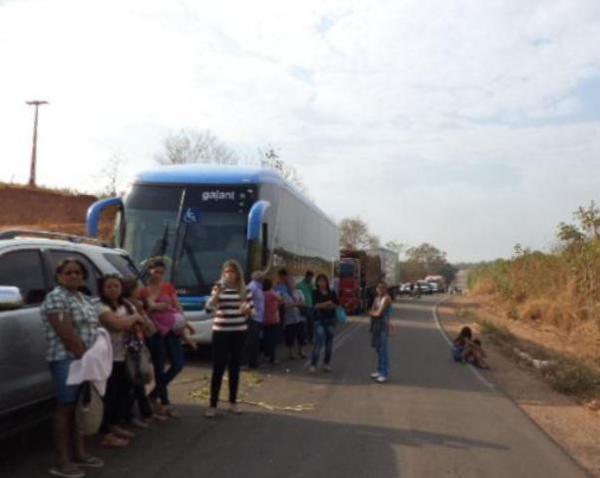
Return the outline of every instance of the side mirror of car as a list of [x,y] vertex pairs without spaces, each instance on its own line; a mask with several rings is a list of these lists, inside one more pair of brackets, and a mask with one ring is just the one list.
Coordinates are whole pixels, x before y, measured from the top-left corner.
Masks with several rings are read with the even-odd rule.
[[18,309],[22,307],[24,302],[22,295],[18,287],[10,286],[0,286],[0,311],[5,310],[13,310]]

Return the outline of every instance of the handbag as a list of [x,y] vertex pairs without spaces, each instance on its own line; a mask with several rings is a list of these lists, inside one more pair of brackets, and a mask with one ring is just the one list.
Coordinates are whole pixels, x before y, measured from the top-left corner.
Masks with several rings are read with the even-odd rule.
[[173,332],[178,333],[182,332],[185,328],[186,327],[186,323],[185,316],[180,312],[174,312],[175,320],[172,329]]
[[75,416],[78,431],[84,435],[92,435],[97,433],[100,427],[102,421],[104,410],[104,404],[102,398],[94,386],[89,382],[84,382],[81,387],[80,394],[76,405]]
[[348,318],[346,312],[344,308],[340,306],[336,306],[336,319],[338,323],[342,324],[346,322]]
[[150,352],[144,343],[136,337],[132,337],[127,343],[125,361],[125,367],[129,378],[134,386],[145,385],[151,382],[153,377],[153,372]]

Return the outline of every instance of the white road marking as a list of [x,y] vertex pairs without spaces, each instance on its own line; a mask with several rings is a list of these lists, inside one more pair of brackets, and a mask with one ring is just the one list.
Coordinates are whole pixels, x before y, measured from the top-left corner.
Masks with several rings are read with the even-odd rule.
[[[443,328],[440,323],[437,311],[438,307],[445,301],[449,300],[449,297],[444,297],[435,304],[432,310],[433,314],[433,318],[435,322],[440,333],[445,340],[452,349],[453,346],[453,342],[448,336]],[[469,368],[480,382],[494,392],[496,389],[495,385],[490,382],[471,364],[467,364]]]

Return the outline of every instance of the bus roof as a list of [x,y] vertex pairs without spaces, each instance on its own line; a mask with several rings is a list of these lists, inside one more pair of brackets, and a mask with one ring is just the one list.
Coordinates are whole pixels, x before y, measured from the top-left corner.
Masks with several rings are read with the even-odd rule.
[[184,164],[158,167],[138,173],[133,183],[144,184],[241,184],[273,183],[284,186],[285,182],[277,172],[264,168],[248,166],[226,165]]
[[287,181],[276,171],[255,166],[221,165],[199,164],[189,164],[161,166],[138,173],[134,178],[133,184],[160,184],[164,185],[175,184],[189,185],[194,184],[232,185],[239,184],[259,184],[270,183],[288,189],[308,206],[328,220],[333,226],[337,227],[334,221],[291,183]]

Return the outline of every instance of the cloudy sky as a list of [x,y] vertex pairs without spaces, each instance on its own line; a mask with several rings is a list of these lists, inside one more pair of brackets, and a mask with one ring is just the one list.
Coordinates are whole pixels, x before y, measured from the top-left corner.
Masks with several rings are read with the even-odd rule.
[[596,0],[364,0],[244,1],[156,0],[0,0],[0,181],[27,181],[31,143],[32,111],[23,101],[40,98],[51,102],[41,110],[38,181],[42,184],[91,190],[98,187],[98,172],[112,154],[126,158],[125,171],[129,174],[153,164],[153,157],[167,133],[183,128],[209,129],[244,157],[271,143],[284,159],[298,168],[315,201],[336,219],[359,214],[384,241],[392,239],[412,245],[428,240],[447,252],[452,260],[477,260],[510,255],[515,242],[537,248],[551,248],[557,223],[570,219],[573,209],[600,197],[600,3]]

